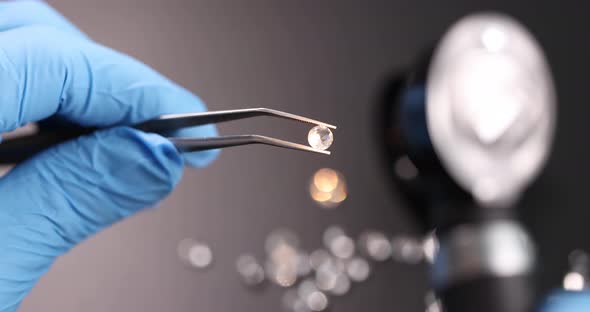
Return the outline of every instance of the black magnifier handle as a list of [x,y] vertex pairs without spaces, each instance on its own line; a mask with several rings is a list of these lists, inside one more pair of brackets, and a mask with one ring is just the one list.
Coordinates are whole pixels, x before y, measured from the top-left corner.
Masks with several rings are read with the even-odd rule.
[[451,312],[528,312],[533,310],[532,304],[534,296],[531,290],[531,281],[529,276],[517,276],[506,278],[496,278],[492,277],[482,278],[470,281],[466,281],[446,289],[438,294],[444,303],[444,311]]
[[532,280],[535,264],[535,253],[532,242],[527,233],[518,222],[510,219],[497,219],[475,223],[458,225],[439,234],[439,251],[431,268],[431,274],[433,285],[447,312],[528,312],[532,310],[535,297],[535,288]]

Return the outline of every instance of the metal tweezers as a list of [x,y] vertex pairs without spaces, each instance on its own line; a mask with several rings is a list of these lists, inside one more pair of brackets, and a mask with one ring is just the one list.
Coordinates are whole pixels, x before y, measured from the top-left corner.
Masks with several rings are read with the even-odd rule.
[[[132,127],[147,132],[156,133],[166,136],[175,130],[183,128],[263,116],[277,117],[336,129],[336,126],[312,119],[276,110],[265,108],[250,108],[242,109],[166,115],[138,124]],[[36,133],[3,141],[0,145],[0,164],[18,163],[29,158],[35,154],[52,146],[91,132],[98,129],[74,127],[76,128],[65,128],[58,131],[40,131]],[[317,149],[304,145],[261,135],[249,134],[242,135],[224,135],[215,137],[197,138],[175,137],[167,137],[180,151],[187,152],[198,151],[253,144],[262,144],[291,149],[330,155],[329,151]]]

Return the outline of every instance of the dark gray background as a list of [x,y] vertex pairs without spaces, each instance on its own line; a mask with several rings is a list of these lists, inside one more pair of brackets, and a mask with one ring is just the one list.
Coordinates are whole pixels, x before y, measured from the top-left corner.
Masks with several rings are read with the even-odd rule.
[[[200,95],[213,110],[247,107],[270,107],[316,118],[339,125],[331,158],[258,146],[227,149],[211,167],[202,170],[188,169],[178,189],[157,208],[132,218],[96,236],[59,259],[25,301],[21,311],[278,311],[280,291],[273,287],[264,292],[251,293],[241,286],[233,267],[237,255],[248,250],[261,255],[265,235],[278,226],[288,226],[301,234],[305,248],[318,247],[322,229],[331,224],[342,224],[354,234],[365,228],[385,230],[392,234],[415,233],[416,229],[380,166],[372,129],[372,116],[377,87],[387,72],[409,63],[417,53],[462,14],[483,9],[499,9],[520,18],[536,34],[547,51],[555,73],[560,99],[559,129],[553,155],[544,175],[522,202],[523,218],[538,240],[541,265],[539,287],[544,290],[558,285],[566,266],[566,253],[575,248],[588,246],[587,178],[590,172],[587,115],[590,109],[586,99],[590,49],[587,39],[587,11],[574,4],[555,1],[551,5],[532,1],[420,1],[252,0],[244,1],[198,0],[56,0],[48,1],[98,41],[133,55]],[[421,311],[423,294],[427,286],[425,268],[389,263],[378,267],[372,279],[355,287],[350,295],[335,301],[333,311]],[[349,180],[350,196],[340,209],[328,212],[314,206],[306,192],[308,179],[316,169],[326,166],[341,170]],[[176,243],[185,237],[195,237],[211,244],[215,258],[214,268],[206,272],[187,271],[177,260]],[[255,132],[305,142],[307,127],[258,118],[255,122],[239,122],[220,126],[221,133]]]

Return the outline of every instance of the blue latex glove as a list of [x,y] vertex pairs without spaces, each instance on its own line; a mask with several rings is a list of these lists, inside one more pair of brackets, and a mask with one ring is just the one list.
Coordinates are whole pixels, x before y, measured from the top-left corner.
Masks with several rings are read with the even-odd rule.
[[[144,133],[123,126],[140,122],[162,114],[202,111],[206,108],[197,97],[173,83],[140,62],[92,41],[47,5],[36,1],[0,2],[0,132],[10,131],[27,123],[42,120],[52,116],[82,125],[111,128],[63,144],[45,152],[19,165],[0,181],[0,311],[14,311],[42,274],[48,270],[55,258],[65,253],[81,241],[114,223],[146,207],[152,206],[169,194],[182,176],[183,158],[169,141],[158,135]],[[192,154],[184,159],[193,166],[206,166],[218,153],[212,151]],[[208,126],[188,129],[183,134],[193,136],[216,136],[215,127]]]
[[581,312],[590,311],[590,291],[572,291],[558,290],[560,291],[555,291],[549,295],[539,310],[539,312]]

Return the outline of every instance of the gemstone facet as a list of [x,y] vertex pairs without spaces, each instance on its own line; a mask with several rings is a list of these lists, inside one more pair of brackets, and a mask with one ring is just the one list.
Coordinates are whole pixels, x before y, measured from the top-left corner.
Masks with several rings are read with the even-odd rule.
[[315,126],[309,131],[308,136],[308,141],[310,146],[316,149],[325,150],[329,148],[333,142],[333,135],[330,129],[324,126]]

